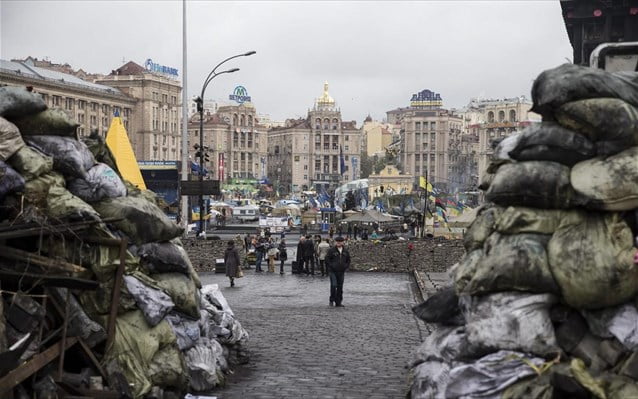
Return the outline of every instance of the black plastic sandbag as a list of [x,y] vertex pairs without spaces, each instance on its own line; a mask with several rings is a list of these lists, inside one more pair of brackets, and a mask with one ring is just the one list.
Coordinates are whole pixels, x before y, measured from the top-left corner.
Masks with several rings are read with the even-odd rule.
[[621,99],[633,105],[638,107],[638,72],[617,72],[613,73],[598,69],[570,64],[564,64],[558,67],[543,72],[535,79],[532,89],[533,106],[531,110],[542,115],[545,120],[554,120],[554,113],[557,108],[569,102],[583,99],[608,97]]
[[85,201],[90,203],[99,201],[106,198],[114,198],[126,196],[127,192],[125,185],[115,171],[105,164],[99,163],[87,170],[86,178],[77,178],[68,182],[67,186],[69,191]]
[[190,261],[185,253],[181,251],[179,246],[170,242],[152,242],[140,246],[136,251],[136,255],[140,257],[141,264],[147,268],[152,273],[178,272],[184,274],[189,275],[191,269],[189,265]]
[[575,192],[570,183],[570,167],[554,162],[546,161],[529,161],[502,165],[485,195],[487,200],[503,206],[517,205],[545,209],[565,209],[581,204],[582,200]]
[[7,86],[5,87],[0,87],[0,116],[7,118],[15,118],[35,114],[39,112],[44,111],[47,107],[41,95],[36,93],[31,92],[22,87]]
[[462,325],[464,320],[460,316],[459,299],[452,285],[443,289],[430,296],[422,303],[413,307],[412,310],[416,316],[425,321],[450,325]]
[[515,147],[508,154],[517,161],[551,161],[560,163],[568,166],[572,166],[578,162],[588,159],[595,156],[595,148],[593,143],[584,136],[566,129],[555,123],[549,122],[530,126],[526,128],[520,133],[520,137]]
[[5,196],[13,192],[18,192],[24,189],[25,182],[24,178],[8,165],[0,160],[0,202],[4,199]]
[[49,109],[36,114],[19,118],[12,119],[12,122],[16,124],[23,136],[47,135],[75,137],[76,130],[80,125],[71,119],[67,113],[61,109]]
[[69,137],[51,136],[33,136],[27,138],[28,144],[38,149],[44,153],[52,157],[54,161],[53,168],[61,173],[66,177],[85,178],[88,170],[95,164],[95,159],[84,143]]

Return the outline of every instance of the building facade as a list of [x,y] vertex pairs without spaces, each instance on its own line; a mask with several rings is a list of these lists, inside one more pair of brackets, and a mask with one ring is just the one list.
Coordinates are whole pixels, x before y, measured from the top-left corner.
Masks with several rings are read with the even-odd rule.
[[157,160],[164,161],[181,159],[180,121],[181,117],[181,82],[170,77],[150,71],[134,62],[128,62],[108,75],[95,81],[97,83],[115,88],[130,97],[136,100],[135,106],[128,130],[130,139],[136,156],[138,160]]
[[[246,102],[238,105],[219,106],[216,113],[206,112],[204,116],[204,134],[203,141],[208,159],[204,166],[209,172],[209,177],[223,182],[235,178],[260,179],[266,177],[267,165],[267,132],[258,122],[256,111],[251,103]],[[191,161],[199,165],[199,158],[195,155],[198,150],[194,147],[200,145],[200,123],[199,114],[194,114],[188,123],[189,155]]]
[[369,156],[375,156],[373,155],[383,156],[386,148],[393,142],[393,136],[389,124],[373,121],[371,117],[368,117],[364,122],[362,128],[363,151]]
[[137,100],[118,89],[108,86],[85,81],[73,75],[56,70],[36,66],[30,57],[23,61],[10,61],[0,60],[0,85],[32,87],[33,91],[41,94],[48,107],[63,109],[74,120],[79,124],[78,131],[80,136],[89,135],[92,131],[96,131],[104,137],[110,125],[112,117],[116,112],[120,115],[127,130],[132,128],[133,114],[137,104]]
[[272,128],[268,133],[268,176],[276,185],[280,193],[298,192],[311,189],[332,191],[345,182],[358,179],[360,174],[360,158],[362,142],[361,130],[357,128],[355,121],[343,121],[340,110],[328,92],[328,84],[325,82],[323,94],[319,97],[305,119],[287,120],[285,126]]

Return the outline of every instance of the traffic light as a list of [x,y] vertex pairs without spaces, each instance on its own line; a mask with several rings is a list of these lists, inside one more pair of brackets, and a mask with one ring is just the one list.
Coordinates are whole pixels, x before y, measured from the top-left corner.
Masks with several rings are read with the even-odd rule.
[[201,97],[197,97],[194,101],[197,105],[197,112],[203,112],[203,101]]
[[196,153],[195,151],[195,157],[197,158],[201,158],[202,154],[202,152],[201,151],[197,151]]
[[208,153],[204,153],[204,161],[206,162],[210,162],[209,154]]

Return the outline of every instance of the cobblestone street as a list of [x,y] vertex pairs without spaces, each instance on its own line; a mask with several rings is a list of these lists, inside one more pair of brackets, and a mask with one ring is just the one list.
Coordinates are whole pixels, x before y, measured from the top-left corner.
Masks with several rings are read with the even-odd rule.
[[405,366],[410,354],[420,343],[423,326],[413,317],[410,308],[415,302],[414,294],[416,286],[408,274],[347,273],[344,286],[344,308],[328,307],[329,281],[327,277],[290,275],[290,267],[286,266],[286,275],[265,273],[255,274],[254,270],[245,270],[246,277],[237,280],[235,288],[228,287],[228,279],[221,274],[201,273],[203,283],[219,283],[230,305],[250,335],[248,346],[251,358],[249,364],[241,366],[229,377],[227,387],[211,393],[220,398],[404,398],[407,388],[407,370]]

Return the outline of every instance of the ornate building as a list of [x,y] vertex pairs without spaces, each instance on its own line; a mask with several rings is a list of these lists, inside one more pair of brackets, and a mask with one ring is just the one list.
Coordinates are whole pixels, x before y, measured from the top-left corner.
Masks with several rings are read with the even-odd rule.
[[281,194],[311,189],[332,191],[341,184],[359,178],[360,169],[359,165],[362,141],[361,130],[357,129],[355,121],[342,121],[341,112],[333,98],[328,94],[328,83],[325,83],[323,93],[316,101],[305,119],[287,120],[284,127],[274,127],[268,133],[268,176]]

